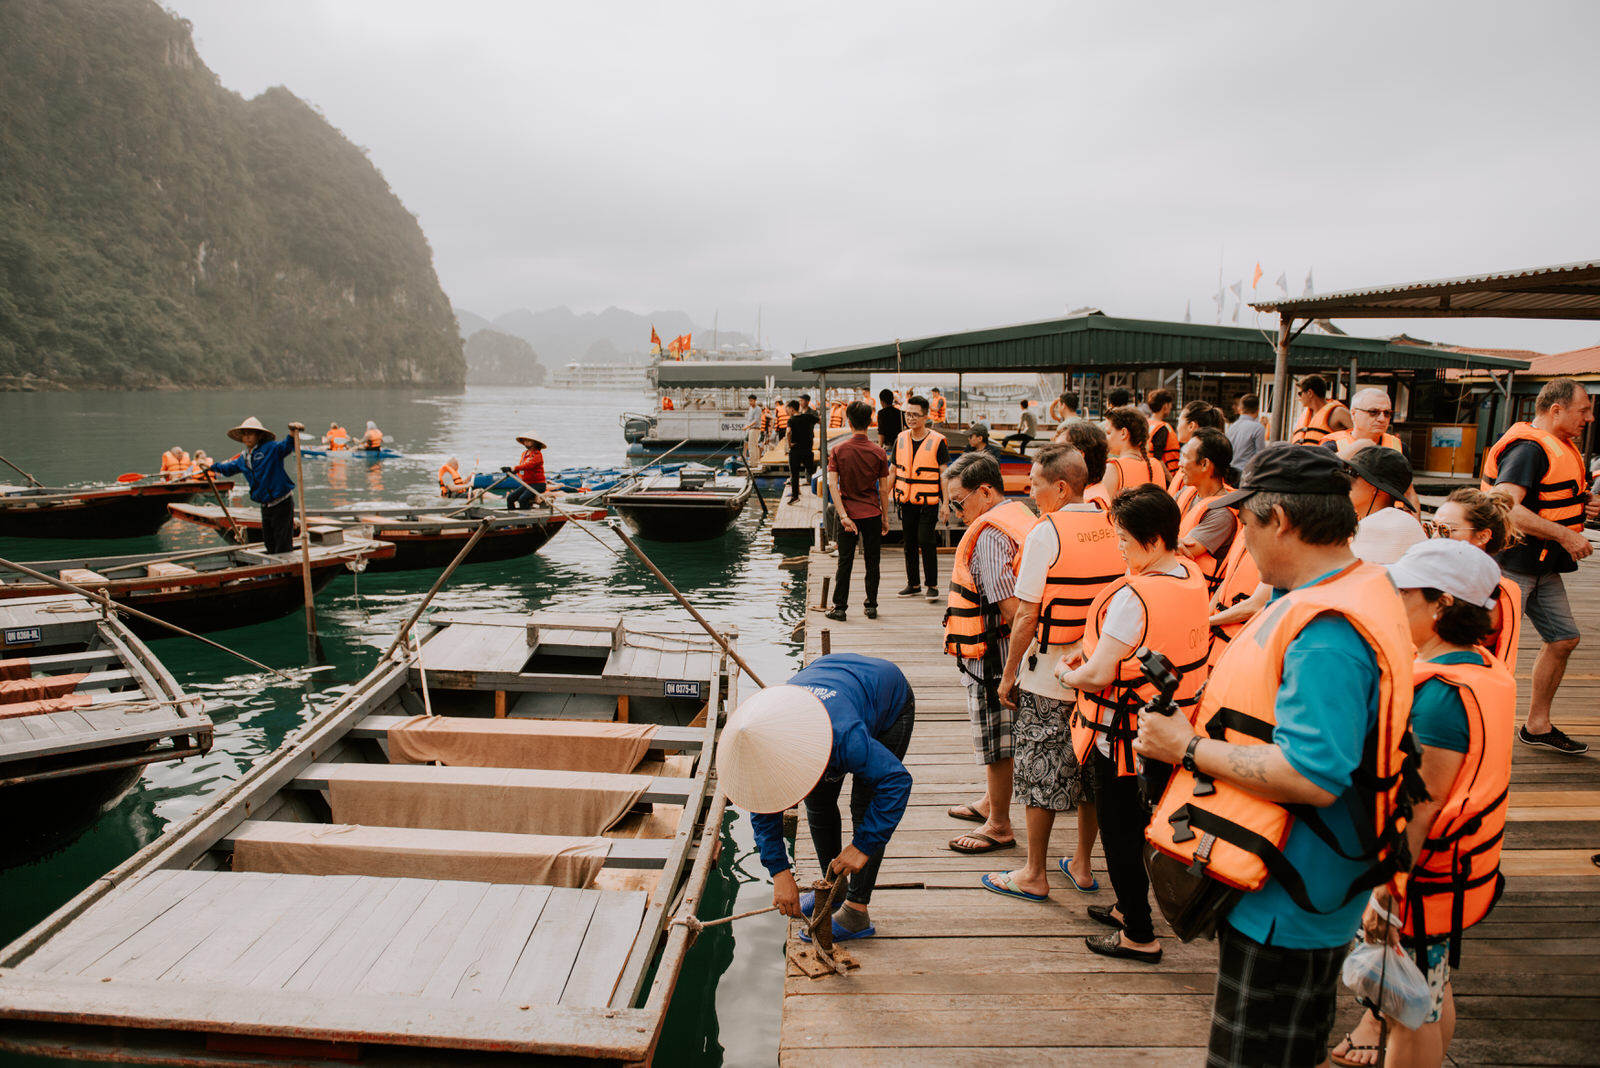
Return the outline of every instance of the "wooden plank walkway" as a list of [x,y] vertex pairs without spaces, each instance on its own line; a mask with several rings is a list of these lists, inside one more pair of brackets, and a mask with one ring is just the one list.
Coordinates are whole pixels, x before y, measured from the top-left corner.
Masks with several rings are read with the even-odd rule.
[[[1080,896],[1052,869],[1050,901],[1038,904],[1005,899],[978,887],[980,874],[1021,865],[1023,848],[974,858],[953,854],[945,843],[967,825],[946,817],[947,806],[982,796],[982,774],[973,757],[965,701],[954,665],[938,645],[943,606],[895,596],[904,563],[898,552],[885,551],[879,619],[860,615],[859,564],[847,622],[828,621],[814,605],[823,576],[833,576],[834,557],[814,552],[810,556],[805,659],[821,655],[824,629],[831,649],[891,658],[905,670],[917,691],[917,723],[906,762],[916,780],[907,814],[888,848],[871,909],[878,936],[849,947],[862,967],[850,975],[814,980],[789,970],[783,1009],[780,1064],[800,1068],[816,1065],[1112,1065],[1191,1066],[1203,1060],[1215,974],[1215,943],[1180,944],[1156,914],[1166,958],[1157,968],[1092,955],[1081,940],[1105,930],[1085,916],[1085,905],[1111,901],[1102,855],[1094,858],[1102,892]],[[1593,1064],[1600,1052],[1600,870],[1589,859],[1600,847],[1600,564],[1592,562],[1567,579],[1571,600],[1588,637],[1573,658],[1553,715],[1557,724],[1594,747],[1582,759],[1516,746],[1504,868],[1509,886],[1496,911],[1469,934],[1454,985],[1458,1023],[1448,1062],[1456,1066]],[[1538,636],[1527,626],[1519,673],[1523,715]],[[803,823],[796,841],[802,883],[815,877],[818,867]],[[1065,813],[1051,836],[1054,857],[1075,839],[1075,817]],[[1336,1035],[1354,1025],[1358,1009],[1345,997]],[[1020,807],[1013,807],[1018,843],[1027,841]]]

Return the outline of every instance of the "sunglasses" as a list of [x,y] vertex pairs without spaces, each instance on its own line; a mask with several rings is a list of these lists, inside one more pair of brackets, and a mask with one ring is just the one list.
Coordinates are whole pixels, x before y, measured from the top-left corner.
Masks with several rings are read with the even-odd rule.
[[1372,409],[1363,408],[1354,410],[1360,412],[1374,418],[1392,418],[1393,414],[1392,409]]

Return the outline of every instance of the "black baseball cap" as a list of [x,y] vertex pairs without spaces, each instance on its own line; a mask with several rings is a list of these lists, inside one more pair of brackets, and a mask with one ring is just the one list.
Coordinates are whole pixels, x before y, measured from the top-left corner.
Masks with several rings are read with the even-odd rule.
[[1235,506],[1259,492],[1348,496],[1351,484],[1350,468],[1333,451],[1315,446],[1285,444],[1270,445],[1253,456],[1241,479],[1240,487],[1216,501],[1216,505]]
[[1411,465],[1399,451],[1379,445],[1370,445],[1347,457],[1347,462],[1358,477],[1369,483],[1375,488],[1397,499],[1403,498],[1413,483],[1413,473]]

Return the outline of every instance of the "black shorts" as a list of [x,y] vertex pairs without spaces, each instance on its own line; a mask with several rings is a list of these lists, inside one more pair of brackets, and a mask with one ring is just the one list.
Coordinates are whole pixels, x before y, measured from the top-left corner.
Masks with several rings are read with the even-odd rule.
[[1349,945],[1329,949],[1301,950],[1261,945],[1223,923],[1218,928],[1219,962],[1207,1061],[1207,1068],[1312,1068],[1325,1062],[1335,1019],[1340,970]]

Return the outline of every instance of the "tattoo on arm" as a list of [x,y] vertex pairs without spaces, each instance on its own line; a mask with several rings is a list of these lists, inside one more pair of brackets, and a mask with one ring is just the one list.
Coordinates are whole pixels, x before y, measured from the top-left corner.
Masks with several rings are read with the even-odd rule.
[[1234,776],[1241,780],[1265,783],[1267,781],[1266,756],[1265,747],[1245,746],[1235,746],[1229,753],[1229,769]]

